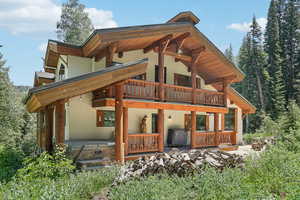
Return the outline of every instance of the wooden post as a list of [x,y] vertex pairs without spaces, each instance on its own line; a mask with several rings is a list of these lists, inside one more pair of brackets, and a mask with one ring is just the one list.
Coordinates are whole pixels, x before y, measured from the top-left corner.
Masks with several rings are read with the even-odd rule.
[[164,77],[164,55],[163,53],[164,47],[162,43],[159,45],[158,58],[158,68],[159,66],[158,72],[159,88],[159,95],[160,101],[164,101],[164,80],[165,82]]
[[193,62],[191,66],[191,73],[192,89],[192,104],[196,104],[196,66],[194,62]]
[[[112,65],[113,61],[114,53],[116,52],[117,46],[114,44],[113,44],[107,47],[107,49],[106,58],[105,56],[106,60],[106,67],[110,67]],[[108,95],[111,99],[113,96],[113,89],[112,87],[108,87],[107,91],[108,93]]]
[[128,109],[129,108],[125,107],[123,109],[123,135],[124,151],[125,151],[124,154],[127,155],[128,155]]
[[45,113],[46,131],[46,142],[45,147],[46,151],[51,152],[53,151],[53,145],[52,141],[53,135],[53,118],[54,108],[51,106],[47,106],[45,110],[46,111]]
[[192,149],[196,148],[196,113],[195,111],[191,111],[191,138],[190,136],[191,143],[191,147]]
[[224,132],[225,128],[225,117],[224,113],[221,113],[221,132]]
[[219,145],[218,135],[219,129],[219,113],[214,113],[214,125],[215,139],[215,144],[216,146]]
[[118,161],[122,163],[123,165],[124,161],[124,151],[122,152],[121,144],[122,146],[123,144],[123,128],[122,124],[123,106],[123,96],[124,90],[123,83],[120,83],[115,85],[116,96],[115,99],[115,155],[116,161]]
[[65,100],[60,100],[56,102],[55,115],[55,129],[56,135],[55,133],[56,139],[56,144],[59,145],[64,144],[65,136]]
[[227,103],[228,93],[228,88],[229,84],[227,80],[225,80],[223,81],[223,85],[224,99],[224,106],[227,107],[228,107]]
[[159,152],[163,152],[164,150],[164,110],[160,109],[158,111],[158,116],[157,127],[159,134],[159,142],[158,140],[159,144],[158,144],[159,146]]
[[231,136],[231,142],[233,145],[237,144],[236,137],[238,130],[238,110],[236,107],[234,110],[235,123],[234,121],[234,130]]

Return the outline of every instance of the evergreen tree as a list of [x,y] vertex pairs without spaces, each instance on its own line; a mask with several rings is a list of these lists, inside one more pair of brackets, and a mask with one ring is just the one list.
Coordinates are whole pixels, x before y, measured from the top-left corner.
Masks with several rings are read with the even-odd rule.
[[77,45],[81,45],[89,36],[93,30],[93,27],[90,19],[88,15],[89,14],[84,11],[85,7],[82,3],[81,5],[78,0],[68,0],[67,2],[62,5],[62,12],[61,17],[59,22],[57,22],[57,35],[59,39],[67,43]]
[[266,83],[265,81],[268,79],[268,74],[266,70],[266,57],[263,49],[262,40],[262,35],[261,28],[257,22],[255,16],[254,16],[250,30],[251,36],[251,47],[250,60],[251,70],[250,74],[254,74],[256,83],[250,83],[255,85],[256,90],[255,88],[256,95],[252,96],[255,98],[253,102],[257,107],[260,111],[265,112],[266,104],[266,90],[264,90]]
[[0,144],[9,144],[13,145],[17,142],[16,140],[20,135],[20,128],[22,125],[23,121],[19,103],[15,100],[16,92],[11,82],[10,82],[8,73],[9,69],[5,66],[5,62],[6,62],[3,58],[3,56],[0,52],[0,123]]
[[272,0],[270,6],[268,13],[268,22],[266,27],[265,38],[265,50],[267,54],[268,58],[268,63],[267,70],[269,75],[269,79],[267,80],[268,92],[268,110],[274,120],[279,116],[279,114],[285,110],[284,82],[282,72],[282,64],[281,55],[280,42],[279,25],[277,13],[278,6],[277,4],[277,0]]
[[229,48],[225,49],[224,54],[231,62],[235,64],[235,59],[234,58],[232,45],[230,44]]
[[296,92],[294,87],[294,83],[296,82],[297,61],[298,51],[300,43],[299,36],[299,12],[297,9],[297,3],[299,3],[299,0],[288,0],[285,6],[285,10],[284,10],[282,30],[284,35],[283,41],[284,49],[283,53],[284,65],[283,71],[285,83],[286,97],[287,101],[294,100],[296,99]]

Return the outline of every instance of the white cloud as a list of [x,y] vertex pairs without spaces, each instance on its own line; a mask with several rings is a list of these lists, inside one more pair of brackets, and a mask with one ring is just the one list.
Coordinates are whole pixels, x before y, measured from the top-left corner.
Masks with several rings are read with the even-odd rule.
[[113,15],[111,11],[99,10],[95,8],[86,8],[86,12],[88,13],[91,20],[93,24],[96,29],[102,28],[106,28],[117,27],[117,25],[116,21],[113,20]]
[[47,43],[44,43],[40,44],[41,45],[37,48],[42,52],[45,53],[47,48]]
[[[235,23],[231,24],[226,27],[228,29],[236,30],[242,32],[248,32],[250,29],[250,25],[251,27],[252,22],[245,22],[241,23]],[[261,27],[264,32],[267,23],[267,19],[265,18],[259,18],[258,17],[257,22]]]
[[[9,31],[13,34],[26,33],[53,33],[56,28],[56,22],[59,20],[61,12],[61,5],[56,4],[54,0],[0,0],[0,28],[3,28]],[[101,28],[116,27],[117,23],[113,20],[113,16],[111,11],[99,10],[95,8],[87,8],[86,11],[88,12],[93,24],[97,28]]]

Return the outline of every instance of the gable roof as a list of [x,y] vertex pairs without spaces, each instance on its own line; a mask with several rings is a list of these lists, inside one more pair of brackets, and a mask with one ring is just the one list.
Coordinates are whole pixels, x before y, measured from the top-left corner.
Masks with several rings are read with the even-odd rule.
[[144,74],[146,71],[148,62],[148,58],[140,60],[123,64],[117,64],[103,69],[98,71],[85,74],[60,81],[37,87],[30,89],[28,93],[28,97],[26,101],[26,107],[29,112],[36,112],[42,107],[46,106],[55,102],[59,100],[66,99],[86,93],[130,78],[139,75]]
[[[66,44],[58,41],[49,40],[47,50],[45,64],[48,66],[56,67],[60,55],[73,55],[75,56],[103,58],[106,54],[108,45],[116,44],[116,53],[134,50],[143,49],[157,41],[169,35],[174,38],[186,33],[190,33],[189,37],[187,37],[181,47],[182,52],[185,54],[189,54],[194,50],[205,48],[205,50],[200,54],[198,62],[196,66],[199,74],[208,82],[230,77],[232,82],[239,82],[244,79],[244,74],[232,63],[227,59],[221,51],[190,22],[184,21],[177,21],[175,16],[175,22],[172,22],[172,18],[168,23],[149,25],[123,27],[104,29],[96,29],[91,35],[83,44],[78,46]],[[181,14],[180,17],[187,14]]]

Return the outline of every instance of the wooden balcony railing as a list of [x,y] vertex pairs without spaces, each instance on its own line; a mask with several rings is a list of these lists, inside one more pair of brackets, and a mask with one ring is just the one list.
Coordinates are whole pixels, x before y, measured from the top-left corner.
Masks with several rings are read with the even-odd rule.
[[[124,98],[142,99],[151,100],[159,100],[159,83],[155,82],[146,81],[130,79],[125,82],[124,89]],[[188,103],[192,103],[192,88],[173,85],[167,84],[163,84],[165,101],[169,102]],[[201,89],[196,89],[195,96],[195,100],[196,104],[201,105],[224,106],[224,93]],[[94,99],[109,98],[113,98],[115,95],[114,89],[115,88],[112,87],[94,91]]]
[[128,137],[128,148],[127,152],[130,153],[137,153],[150,152],[154,152],[159,151],[159,134],[152,134],[148,133],[150,134],[129,134]]
[[195,143],[195,147],[197,148],[202,147],[217,146],[222,143],[228,143],[235,144],[235,137],[236,133],[234,132],[196,132]]

